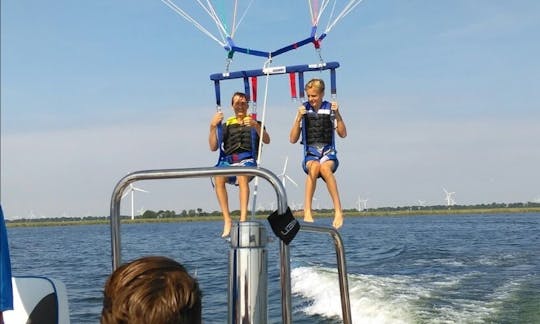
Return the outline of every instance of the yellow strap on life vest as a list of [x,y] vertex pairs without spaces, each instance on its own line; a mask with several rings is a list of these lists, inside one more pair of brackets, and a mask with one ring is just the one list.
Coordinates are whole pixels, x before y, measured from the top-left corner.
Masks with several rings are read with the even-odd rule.
[[230,116],[232,117],[229,117],[226,121],[225,125],[227,126],[235,124],[240,124],[235,116]]

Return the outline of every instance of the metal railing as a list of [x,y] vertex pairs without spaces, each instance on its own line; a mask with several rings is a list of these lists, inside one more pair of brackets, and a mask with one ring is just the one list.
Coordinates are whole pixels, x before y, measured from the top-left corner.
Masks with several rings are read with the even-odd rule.
[[[121,264],[120,207],[123,192],[133,183],[137,181],[150,180],[192,178],[206,178],[216,176],[227,176],[240,175],[257,176],[266,180],[270,183],[276,192],[278,213],[283,216],[287,210],[287,198],[284,186],[278,177],[273,173],[265,168],[255,167],[202,167],[198,168],[168,169],[137,171],[129,174],[120,179],[113,191],[111,199],[110,212],[112,267],[115,271]],[[337,258],[343,318],[344,324],[351,324],[351,318],[345,257],[342,240],[338,232],[331,228],[308,225],[301,225],[301,231],[317,232],[330,234],[334,240]],[[280,274],[282,313],[282,323],[288,324],[292,323],[292,316],[290,267],[290,255],[289,246],[280,240]]]
[[318,233],[326,233],[330,235],[334,242],[337,261],[338,277],[339,282],[343,322],[346,324],[352,323],[352,320],[350,306],[350,298],[349,294],[347,273],[345,253],[343,242],[341,237],[337,230],[332,228],[309,225],[305,224],[301,226],[300,231],[304,231]]

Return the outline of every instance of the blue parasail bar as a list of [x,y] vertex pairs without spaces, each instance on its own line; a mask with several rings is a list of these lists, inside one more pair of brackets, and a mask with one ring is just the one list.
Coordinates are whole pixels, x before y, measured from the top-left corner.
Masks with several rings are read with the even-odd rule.
[[263,51],[246,48],[239,47],[235,46],[230,47],[228,46],[223,47],[228,51],[244,53],[244,54],[262,57],[268,58],[270,56],[270,52]]
[[264,76],[268,74],[272,75],[277,74],[295,73],[302,72],[313,71],[330,70],[334,70],[340,66],[338,62],[325,62],[327,63],[307,64],[303,65],[285,66],[279,66],[260,69],[249,70],[230,72],[210,74],[210,80],[216,81],[234,79],[252,77]]
[[228,44],[223,48],[226,50],[232,55],[231,53],[239,52],[244,54],[262,57],[268,58],[272,58],[289,51],[297,49],[301,47],[310,43],[313,43],[316,49],[320,49],[320,42],[327,36],[324,33],[317,38],[315,38],[316,28],[314,25],[310,36],[302,40],[288,45],[271,52],[258,50],[247,48],[240,47],[235,45],[233,40],[229,36],[227,39]]

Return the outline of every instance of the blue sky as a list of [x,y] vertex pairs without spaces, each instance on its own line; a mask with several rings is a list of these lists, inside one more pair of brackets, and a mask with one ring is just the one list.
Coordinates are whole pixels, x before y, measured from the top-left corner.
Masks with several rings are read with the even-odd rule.
[[[344,208],[355,208],[359,197],[368,200],[368,207],[417,205],[419,200],[430,206],[444,204],[444,188],[454,192],[457,204],[540,201],[540,59],[540,1],[429,1],[365,0],[336,26],[322,43],[322,58],[341,63],[338,73],[338,100],[348,128],[348,137],[336,141],[341,163],[337,175]],[[116,182],[129,172],[152,169],[212,166],[217,154],[208,150],[207,135],[209,121],[215,110],[213,86],[208,75],[224,71],[226,52],[160,1],[26,1],[2,0],[1,9],[1,200],[6,218],[108,215],[111,194]],[[237,45],[271,51],[308,36],[311,25],[306,1],[255,1],[235,37]],[[301,146],[288,143],[288,133],[298,104],[290,100],[286,76],[270,77],[265,121],[273,141],[264,149],[262,166],[280,174],[285,157],[289,157],[288,173],[301,187],[286,185],[290,205],[302,204],[304,175],[300,167]],[[197,179],[137,183],[148,192],[136,194],[135,209],[218,209],[210,181]],[[273,66],[317,63],[319,59],[312,46],[307,46],[274,58]],[[236,54],[230,70],[261,68],[265,59]],[[258,202],[269,209],[275,197],[268,185],[260,182]],[[223,102],[227,103],[233,91],[244,89],[241,81],[223,82]],[[331,207],[325,186],[321,183],[317,189],[315,207]],[[262,108],[264,77],[259,79],[259,116]],[[231,188],[231,206],[237,208],[236,191]],[[128,214],[129,200],[124,200],[123,213]],[[210,22],[200,15],[201,23],[211,28]],[[323,72],[305,76],[328,78]]]

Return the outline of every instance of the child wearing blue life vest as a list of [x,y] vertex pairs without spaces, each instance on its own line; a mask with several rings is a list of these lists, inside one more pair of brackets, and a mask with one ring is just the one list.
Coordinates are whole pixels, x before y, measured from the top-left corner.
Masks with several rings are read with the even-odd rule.
[[294,144],[298,141],[301,134],[304,147],[304,153],[303,168],[307,175],[305,184],[304,209],[304,221],[313,222],[312,202],[318,177],[322,178],[325,182],[334,206],[334,214],[333,227],[337,229],[343,225],[343,214],[336,180],[334,174],[339,164],[334,143],[334,131],[343,139],[347,134],[346,126],[339,111],[337,102],[323,101],[325,86],[324,81],[320,79],[312,79],[305,85],[305,91],[308,101],[299,107],[290,132],[290,142]]
[[[270,136],[264,129],[263,131],[260,123],[247,114],[248,108],[248,103],[247,96],[243,93],[237,92],[233,94],[231,102],[234,115],[226,120],[224,124],[222,122],[224,118],[223,114],[220,110],[214,115],[210,123],[209,142],[210,150],[215,151],[220,150],[220,156],[217,166],[256,166],[258,147],[262,130],[262,143],[266,144],[270,144]],[[226,183],[237,185],[239,189],[240,211],[240,222],[247,220],[249,194],[250,194],[249,182],[252,177],[239,175],[235,177],[214,176],[216,194],[224,219],[224,226],[222,237],[228,237],[232,226],[228,200],[228,196],[226,188]]]

